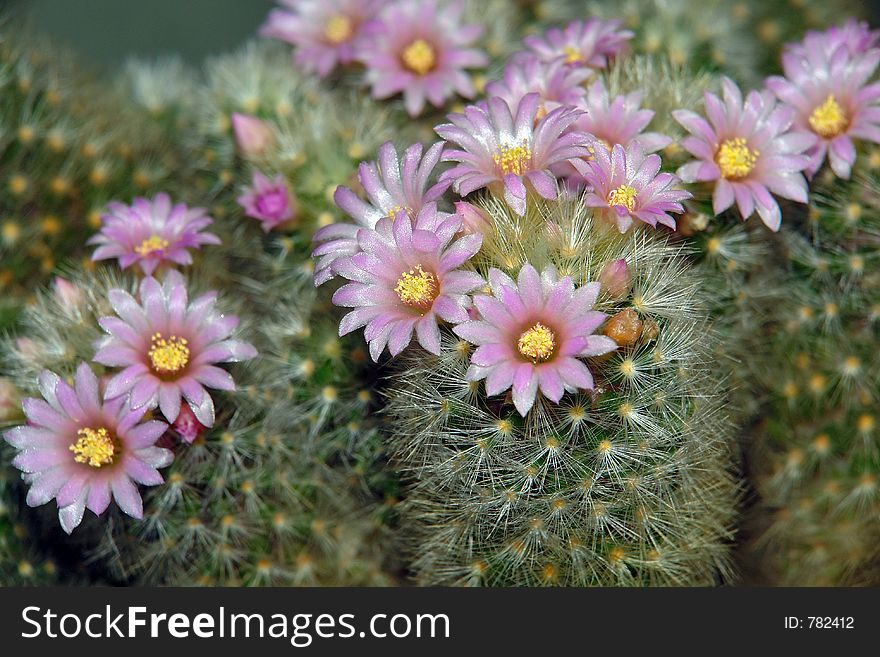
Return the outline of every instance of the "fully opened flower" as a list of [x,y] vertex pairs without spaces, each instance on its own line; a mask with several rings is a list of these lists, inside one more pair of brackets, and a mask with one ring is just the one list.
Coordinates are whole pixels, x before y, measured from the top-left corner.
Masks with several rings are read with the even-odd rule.
[[474,272],[460,269],[480,248],[482,236],[473,234],[453,239],[463,224],[460,217],[437,212],[435,203],[429,203],[422,208],[414,221],[402,211],[394,218],[382,218],[373,230],[361,229],[359,233],[361,252],[346,260],[339,273],[350,281],[334,294],[333,303],[353,309],[340,321],[339,334],[343,335],[362,327],[373,359],[377,360],[386,346],[393,357],[410,344],[414,331],[418,343],[431,353],[440,354],[439,320],[456,323],[468,320],[469,292],[484,284],[483,279]]
[[570,277],[558,279],[555,270],[548,268],[540,275],[529,263],[521,268],[516,282],[497,269],[490,270],[489,276],[493,295],[475,295],[474,302],[481,318],[461,323],[453,329],[456,334],[479,347],[473,353],[466,379],[472,381],[486,380],[486,393],[491,397],[512,388],[513,403],[524,417],[532,407],[539,391],[552,402],[558,403],[566,391],[591,390],[595,384],[590,371],[580,358],[603,355],[617,348],[616,342],[607,337],[595,334],[596,329],[606,320],[606,314],[591,310],[600,290],[600,283],[594,282],[576,289]]
[[463,114],[449,114],[451,123],[438,125],[435,129],[440,136],[458,144],[462,150],[445,150],[443,159],[460,163],[440,176],[441,181],[452,181],[454,191],[463,196],[483,187],[502,194],[508,205],[519,215],[525,215],[528,183],[540,196],[553,200],[558,194],[556,179],[549,170],[553,165],[589,156],[588,139],[583,133],[568,131],[583,111],[568,107],[559,107],[535,123],[541,99],[536,92],[523,96],[513,115],[509,106],[502,98],[492,97],[482,106],[467,106]]
[[214,222],[202,208],[188,208],[183,202],[173,205],[167,193],[160,193],[154,199],[136,198],[130,207],[116,201],[108,204],[108,213],[102,216],[102,230],[87,242],[98,247],[91,258],[95,261],[116,258],[122,270],[137,263],[148,277],[163,263],[172,263],[178,265],[188,265],[193,262],[189,249],[197,249],[206,244],[219,244],[220,240],[216,235],[202,231]]
[[535,55],[546,62],[561,58],[567,65],[594,68],[605,68],[611,59],[621,54],[626,50],[628,42],[634,35],[631,31],[621,29],[621,21],[592,18],[585,21],[575,21],[563,28],[550,28],[545,34],[526,37],[523,41]]
[[538,93],[540,97],[539,118],[561,105],[575,106],[580,104],[586,92],[582,84],[590,75],[589,70],[567,66],[560,58],[547,63],[530,54],[523,53],[521,56],[513,58],[505,68],[500,80],[490,82],[486,86],[486,95],[504,98],[513,113],[525,95],[529,93]]
[[24,473],[23,478],[29,485],[27,504],[33,507],[43,505],[54,498],[59,508],[59,519],[64,530],[69,534],[81,523],[86,507],[99,516],[107,509],[112,498],[129,517],[141,518],[143,514],[142,499],[135,484],[153,486],[164,482],[157,469],[171,464],[173,453],[155,445],[168,428],[165,423],[153,420],[142,422],[145,409],[131,410],[123,398],[107,401],[101,399],[98,381],[88,365],[82,363],[77,370],[72,387],[52,372],[44,371],[38,380],[43,399],[29,398],[22,402],[28,424],[6,432],[4,437],[18,452],[12,464]]
[[335,203],[354,220],[356,224],[336,223],[321,229],[313,236],[317,246],[312,255],[319,258],[314,273],[315,284],[320,285],[335,276],[334,264],[338,259],[351,256],[358,251],[357,234],[360,227],[373,228],[382,217],[394,217],[401,209],[411,217],[416,217],[424,204],[437,201],[448,188],[451,182],[437,183],[429,187],[430,176],[440,159],[443,148],[443,142],[436,143],[422,156],[423,149],[421,144],[413,144],[406,149],[401,163],[393,143],[387,142],[380,147],[378,161],[361,163],[357,176],[369,200],[363,201],[351,188],[339,186],[334,195]]
[[856,156],[855,139],[880,143],[880,82],[866,84],[876,71],[880,62],[880,49],[872,49],[861,55],[852,56],[844,45],[840,45],[830,55],[824,56],[820,53],[810,53],[808,60],[791,51],[783,54],[783,67],[786,77],[773,76],[766,81],[766,86],[795,111],[795,124],[798,129],[811,132],[816,136],[816,145],[809,151],[810,161],[808,170],[811,175],[818,171],[827,155],[833,172],[841,178],[849,178]]
[[200,296],[189,304],[187,289],[182,276],[177,271],[170,271],[162,284],[152,277],[144,278],[139,287],[139,301],[123,290],[114,289],[109,292],[108,298],[117,316],[100,318],[99,324],[108,335],[97,341],[94,360],[106,366],[124,368],[109,381],[105,393],[109,400],[128,394],[131,408],[138,409],[158,407],[169,422],[173,423],[180,414],[182,399],[186,400],[199,422],[206,427],[213,426],[215,413],[213,401],[206,388],[234,390],[235,386],[232,376],[216,364],[247,360],[257,356],[253,345],[229,338],[240,321],[236,316],[218,314],[214,308],[217,296],[214,292]]
[[260,221],[263,229],[266,232],[292,221],[295,216],[295,211],[292,193],[281,174],[271,180],[256,170],[253,175],[252,186],[246,188],[243,195],[238,197],[237,201],[247,215]]
[[260,31],[261,35],[281,40],[296,46],[294,60],[304,71],[324,77],[330,74],[338,65],[352,62],[364,36],[366,24],[374,17],[381,4],[378,0],[279,0],[287,9],[277,9],[272,11]]
[[772,194],[800,202],[807,202],[807,182],[802,172],[810,163],[805,151],[815,144],[815,138],[808,133],[789,131],[793,118],[793,109],[779,105],[768,92],[750,92],[744,102],[740,90],[731,80],[723,78],[723,101],[707,91],[704,98],[708,121],[688,110],[676,110],[672,115],[691,135],[682,141],[682,146],[698,159],[682,166],[677,173],[685,182],[714,181],[713,210],[717,216],[736,202],[743,219],[749,218],[756,209],[763,222],[772,230],[778,230],[781,222],[781,211]]
[[456,93],[471,99],[476,92],[465,69],[486,67],[488,59],[483,51],[469,47],[483,33],[480,25],[462,23],[463,2],[438,3],[434,0],[398,0],[384,8],[369,40],[363,43],[358,56],[366,66],[366,81],[371,85],[373,98],[384,99],[403,92],[405,108],[412,117],[420,114],[427,100],[437,107],[441,107],[449,97]]
[[691,197],[689,192],[675,188],[679,178],[669,173],[660,173],[661,159],[655,154],[645,156],[638,141],[632,143],[625,149],[619,144],[615,144],[610,154],[602,145],[596,144],[594,158],[586,163],[584,177],[591,188],[584,197],[585,204],[589,207],[597,208],[604,217],[615,222],[620,232],[625,232],[637,219],[654,227],[659,223],[675,229],[676,223],[669,213],[682,213],[684,209],[680,202]]
[[610,98],[603,82],[600,78],[589,86],[586,97],[578,106],[586,111],[575,123],[575,129],[591,135],[604,144],[608,151],[615,143],[626,147],[637,139],[644,153],[653,153],[669,145],[673,141],[669,136],[654,132],[643,132],[654,116],[654,111],[639,107],[644,94],[638,91]]

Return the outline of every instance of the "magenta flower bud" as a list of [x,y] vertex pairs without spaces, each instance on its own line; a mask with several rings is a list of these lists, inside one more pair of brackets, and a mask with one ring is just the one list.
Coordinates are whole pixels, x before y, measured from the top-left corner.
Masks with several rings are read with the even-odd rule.
[[81,289],[67,280],[57,275],[54,280],[54,295],[59,304],[68,314],[72,314],[79,308],[83,301],[83,295]]
[[485,211],[470,203],[463,201],[454,202],[455,210],[455,214],[459,216],[463,219],[463,232],[471,234],[479,234],[484,235],[491,231],[492,225],[491,217]]
[[182,403],[179,414],[173,425],[174,430],[178,433],[179,437],[188,444],[192,444],[206,428],[198,420],[187,403]]
[[278,175],[271,180],[259,172],[254,172],[252,186],[243,189],[244,194],[236,200],[248,216],[259,220],[264,231],[268,232],[285,224],[289,223],[295,219],[295,211],[293,195],[287,186],[282,175]]
[[274,144],[275,138],[270,126],[265,122],[253,116],[233,112],[231,119],[235,142],[239,152],[245,158],[258,158],[264,156],[268,150]]
[[611,297],[617,299],[624,297],[628,292],[631,286],[631,274],[625,259],[619,259],[610,262],[605,265],[600,272],[598,279],[601,285],[601,290],[606,293]]

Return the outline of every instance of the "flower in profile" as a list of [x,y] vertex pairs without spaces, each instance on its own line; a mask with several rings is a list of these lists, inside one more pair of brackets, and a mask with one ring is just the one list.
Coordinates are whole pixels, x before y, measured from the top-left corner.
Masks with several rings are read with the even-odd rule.
[[105,395],[109,400],[128,395],[129,404],[132,409],[153,408],[157,405],[168,422],[175,423],[181,410],[182,398],[186,400],[197,420],[206,427],[213,426],[215,413],[213,400],[206,389],[235,390],[233,377],[215,364],[248,360],[258,355],[252,344],[229,338],[240,322],[238,317],[216,313],[214,309],[217,296],[215,292],[207,293],[188,303],[188,292],[182,276],[177,271],[169,271],[161,285],[155,278],[148,277],[141,281],[139,290],[140,302],[121,289],[111,289],[107,297],[117,316],[100,318],[99,323],[107,335],[97,341],[94,360],[106,366],[124,368],[107,383]]
[[794,109],[796,129],[810,132],[816,136],[816,144],[809,150],[810,162],[808,171],[811,176],[819,169],[827,156],[833,171],[840,178],[849,179],[856,155],[854,139],[880,143],[880,82],[866,84],[876,71],[880,62],[880,49],[871,49],[861,55],[851,56],[846,47],[840,45],[829,55],[810,52],[807,59],[794,52],[786,52],[782,58],[785,77],[773,76],[766,81],[766,86],[774,92],[779,99]]
[[622,233],[632,226],[635,219],[655,227],[659,223],[674,229],[676,224],[669,212],[683,213],[684,209],[680,202],[691,197],[689,192],[674,188],[679,181],[675,175],[665,172],[660,174],[661,158],[655,154],[645,156],[638,141],[634,141],[625,149],[619,144],[615,144],[610,154],[601,144],[596,144],[594,158],[587,162],[583,176],[591,188],[584,196],[584,202],[588,207],[597,208],[599,215],[614,222]]
[[600,283],[593,282],[576,289],[570,276],[559,279],[551,266],[539,274],[532,265],[526,264],[521,269],[516,282],[499,270],[492,268],[489,273],[492,295],[476,295],[473,300],[481,318],[459,324],[452,331],[477,347],[472,356],[467,375],[469,381],[486,380],[486,395],[493,396],[512,388],[513,402],[519,413],[525,416],[533,406],[538,390],[553,403],[559,403],[565,391],[592,390],[595,384],[590,371],[580,358],[597,356],[616,350],[617,344],[608,337],[594,334],[608,316],[592,309],[600,291]]
[[455,93],[470,99],[476,92],[465,69],[485,67],[489,58],[480,50],[468,47],[483,33],[480,25],[462,23],[463,2],[438,3],[434,0],[400,0],[387,5],[382,11],[369,40],[362,44],[358,56],[366,67],[366,81],[371,85],[373,98],[384,99],[403,92],[405,108],[411,116],[417,116],[423,110],[426,99],[439,108]]
[[254,171],[252,181],[252,185],[244,189],[244,194],[238,197],[237,201],[244,210],[246,215],[259,220],[265,233],[292,221],[295,217],[295,211],[292,192],[288,187],[283,176],[279,173],[272,181],[260,172]]
[[529,93],[538,93],[540,97],[538,119],[561,105],[581,106],[585,91],[582,84],[591,75],[589,70],[567,66],[562,59],[545,62],[528,53],[522,53],[520,57],[513,57],[505,68],[500,80],[490,82],[486,86],[486,95],[503,98],[514,113],[523,97]]
[[850,18],[842,24],[831,27],[823,31],[812,30],[807,32],[802,42],[786,45],[786,51],[797,57],[810,61],[815,57],[829,58],[838,48],[843,47],[852,57],[864,54],[880,45],[880,31],[871,29],[868,23]]
[[380,147],[378,161],[361,163],[358,174],[359,181],[369,200],[363,201],[351,188],[339,186],[334,195],[335,203],[354,220],[357,224],[337,223],[323,227],[313,237],[317,245],[312,255],[318,258],[314,275],[315,285],[321,285],[335,276],[334,263],[340,258],[349,257],[358,251],[357,234],[360,227],[373,228],[382,217],[393,217],[402,209],[411,217],[415,217],[424,205],[440,198],[449,186],[450,182],[438,183],[428,187],[430,176],[440,159],[444,144],[438,141],[422,156],[423,148],[421,144],[413,144],[404,151],[402,164],[392,142],[387,142]]
[[524,42],[537,57],[544,61],[552,61],[560,58],[568,65],[598,69],[606,67],[611,59],[620,55],[626,50],[629,40],[634,36],[632,31],[621,29],[621,20],[606,20],[591,18],[585,21],[575,21],[562,28],[551,28],[542,35],[535,35],[524,38]]
[[271,127],[264,121],[254,116],[233,112],[231,116],[231,123],[235,144],[240,155],[246,158],[259,158],[265,155],[274,144],[276,139]]
[[98,245],[91,259],[95,261],[116,258],[122,270],[137,263],[146,276],[151,276],[161,264],[189,265],[193,262],[189,249],[197,249],[204,245],[221,243],[216,235],[202,231],[214,222],[202,208],[190,208],[182,203],[173,205],[167,193],[159,193],[154,199],[136,198],[130,207],[119,202],[108,202],[106,215],[102,215],[102,230],[90,239],[87,244]]
[[339,273],[350,281],[333,295],[333,304],[354,309],[344,316],[338,334],[343,335],[362,327],[373,359],[377,361],[385,346],[394,357],[408,346],[414,333],[419,344],[431,353],[440,354],[439,320],[456,323],[468,320],[469,292],[485,283],[475,272],[460,269],[480,248],[482,237],[474,233],[454,239],[462,224],[461,217],[437,212],[435,202],[424,205],[414,221],[403,210],[393,218],[386,217],[379,220],[374,230],[360,229],[358,237],[362,251],[344,261]]
[[378,0],[279,0],[288,10],[276,9],[271,12],[260,31],[260,35],[281,40],[295,46],[294,62],[307,73],[315,73],[322,77],[329,75],[337,66],[351,63],[365,34],[368,21],[375,17],[377,9],[382,3]]
[[815,139],[810,133],[789,131],[793,118],[793,109],[778,104],[769,92],[750,92],[744,102],[739,88],[730,79],[722,78],[723,100],[706,91],[704,98],[708,121],[688,110],[673,111],[674,118],[691,134],[682,141],[682,146],[697,159],[682,166],[677,173],[686,182],[715,181],[713,196],[713,210],[717,216],[736,202],[743,220],[749,218],[756,209],[763,222],[772,230],[778,230],[781,222],[781,211],[772,194],[803,203],[807,202],[807,182],[802,172],[810,163],[805,151],[814,145]]
[[536,122],[540,101],[539,93],[528,93],[521,99],[514,113],[502,98],[492,97],[483,105],[466,107],[463,114],[449,114],[450,123],[438,125],[434,130],[442,137],[458,144],[463,150],[445,150],[442,159],[460,163],[442,174],[440,180],[452,182],[454,191],[463,196],[486,186],[495,193],[501,193],[509,206],[519,215],[525,215],[527,194],[526,182],[543,198],[556,200],[558,193],[556,180],[549,169],[554,165],[589,156],[587,135],[569,129],[583,111],[569,107],[558,107]]
[[142,422],[145,409],[131,410],[122,398],[108,401],[102,400],[97,379],[87,364],[78,366],[72,387],[54,373],[45,371],[40,375],[39,386],[43,399],[27,398],[22,402],[28,424],[6,432],[4,437],[18,452],[12,464],[24,473],[23,478],[29,485],[27,505],[37,507],[55,499],[59,508],[59,518],[63,529],[69,534],[81,523],[86,507],[99,516],[107,509],[112,497],[124,513],[135,518],[143,518],[143,503],[135,483],[153,487],[164,482],[157,469],[171,464],[173,453],[155,445],[168,428],[165,423],[153,420]]

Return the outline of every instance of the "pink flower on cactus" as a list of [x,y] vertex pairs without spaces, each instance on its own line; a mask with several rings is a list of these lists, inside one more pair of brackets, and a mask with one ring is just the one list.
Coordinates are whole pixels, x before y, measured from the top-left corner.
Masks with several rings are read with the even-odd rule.
[[591,18],[585,21],[574,21],[563,29],[553,28],[546,31],[544,35],[525,37],[524,42],[537,57],[547,62],[562,58],[567,65],[594,68],[605,68],[611,59],[626,52],[628,41],[635,35],[630,31],[621,29],[621,20],[606,20]]
[[120,268],[125,269],[137,262],[146,276],[152,275],[161,264],[189,265],[193,262],[189,249],[197,249],[206,244],[219,244],[220,240],[216,235],[202,231],[214,222],[202,208],[189,208],[183,203],[172,205],[169,195],[161,192],[152,200],[137,197],[130,207],[116,201],[108,203],[108,213],[102,216],[102,230],[86,243],[98,246],[91,258],[95,261],[117,258]]
[[168,426],[158,421],[142,422],[144,409],[130,410],[122,398],[102,402],[98,381],[87,364],[78,367],[72,387],[54,373],[44,371],[38,380],[43,399],[29,398],[22,401],[28,424],[6,432],[4,438],[19,452],[11,463],[24,473],[22,478],[30,485],[26,503],[34,508],[55,499],[59,508],[59,517],[63,530],[69,534],[81,523],[86,507],[99,516],[108,508],[112,497],[125,514],[140,519],[143,515],[142,499],[135,484],[153,486],[164,483],[158,469],[171,464],[173,453],[155,445]]
[[643,132],[654,116],[654,111],[640,108],[643,93],[636,91],[610,99],[603,82],[599,78],[588,87],[586,99],[577,105],[586,112],[579,117],[575,125],[575,129],[590,134],[605,145],[608,151],[615,143],[627,147],[636,139],[645,153],[652,153],[664,148],[673,141],[669,136],[654,132]]
[[507,103],[499,97],[489,98],[485,105],[465,107],[464,114],[449,114],[451,123],[438,125],[435,130],[440,136],[458,144],[463,150],[446,150],[442,159],[460,163],[441,175],[440,181],[452,181],[454,191],[463,196],[486,186],[495,193],[501,193],[509,206],[519,215],[525,215],[527,194],[526,182],[543,198],[554,200],[558,194],[556,179],[549,170],[553,165],[589,156],[587,134],[568,130],[583,112],[574,108],[560,106],[535,123],[541,99],[536,92],[524,95],[515,111],[515,118]]
[[864,54],[854,56],[841,44],[829,55],[811,52],[804,58],[793,52],[783,54],[783,67],[786,77],[773,76],[765,84],[782,101],[794,109],[796,129],[810,132],[816,136],[815,146],[809,151],[810,160],[808,171],[811,176],[820,168],[827,155],[833,172],[841,178],[849,178],[856,158],[854,138],[880,144],[880,82],[866,84],[876,71],[880,62],[880,49],[870,49]]
[[490,82],[486,86],[486,95],[504,98],[513,113],[525,95],[529,93],[538,93],[540,97],[539,118],[561,105],[580,106],[586,91],[581,84],[592,75],[589,70],[567,66],[563,61],[558,59],[550,62],[545,62],[530,54],[523,53],[518,57],[513,58],[505,68],[500,80]]
[[374,18],[381,0],[279,0],[288,10],[277,9],[272,11],[260,31],[261,35],[281,40],[295,46],[294,62],[307,73],[315,73],[324,78],[338,66],[351,63],[364,37],[366,24]]
[[129,293],[119,289],[110,290],[108,298],[118,317],[102,317],[98,322],[107,334],[96,343],[95,361],[106,366],[125,368],[108,381],[105,394],[109,400],[128,394],[130,408],[137,409],[158,407],[169,422],[174,424],[180,412],[183,398],[190,406],[197,420],[206,427],[213,426],[215,413],[213,400],[206,389],[235,390],[233,377],[215,364],[248,360],[258,355],[252,344],[229,338],[239,323],[238,317],[216,313],[214,306],[217,296],[215,292],[207,293],[188,303],[188,293],[182,276],[174,270],[166,275],[163,285],[151,276],[142,280],[139,289],[140,301],[135,300]]
[[742,218],[747,219],[756,209],[763,222],[772,230],[778,230],[781,222],[781,211],[771,193],[802,203],[807,202],[807,183],[802,172],[810,162],[804,152],[815,144],[815,138],[808,133],[789,131],[793,118],[793,109],[778,104],[769,92],[750,92],[744,102],[740,90],[731,80],[724,78],[722,82],[724,102],[709,92],[703,94],[708,121],[688,110],[675,110],[672,115],[691,135],[681,141],[682,146],[698,159],[682,166],[677,173],[685,182],[714,181],[713,210],[717,216],[736,202]]
[[244,194],[237,199],[238,203],[244,210],[247,216],[260,220],[264,232],[268,232],[293,220],[295,216],[293,197],[281,173],[271,180],[256,170],[253,174],[252,186],[245,188]]
[[463,25],[461,19],[464,5],[460,2],[439,3],[434,0],[399,0],[384,8],[369,41],[363,43],[358,56],[366,66],[366,82],[372,85],[373,98],[384,99],[403,92],[405,108],[412,117],[422,113],[426,99],[436,107],[440,107],[455,93],[471,99],[476,92],[465,69],[486,67],[488,59],[484,52],[469,47],[482,33],[482,27],[475,24]]
[[846,22],[838,26],[833,26],[824,31],[808,31],[802,42],[787,45],[786,51],[797,57],[811,61],[815,58],[829,58],[840,47],[844,47],[851,56],[856,56],[864,54],[880,45],[880,31],[871,29],[867,23],[850,17]]
[[540,275],[529,263],[521,268],[516,282],[499,270],[492,268],[489,274],[492,296],[478,295],[473,298],[481,318],[461,323],[453,329],[456,334],[478,347],[473,353],[466,379],[472,381],[486,380],[486,394],[492,397],[512,387],[514,406],[524,417],[533,406],[539,389],[551,402],[558,403],[566,391],[591,390],[595,385],[588,367],[578,358],[597,356],[616,350],[617,344],[607,336],[595,335],[596,329],[606,320],[606,314],[592,310],[600,290],[600,283],[594,282],[576,289],[570,276],[559,279],[554,269],[549,267]]
[[429,203],[422,207],[414,222],[405,212],[399,212],[395,218],[381,218],[374,230],[360,229],[359,240],[362,251],[344,261],[339,273],[350,281],[334,294],[333,303],[353,309],[341,321],[338,334],[343,335],[362,327],[373,359],[377,360],[386,346],[393,357],[410,344],[414,330],[418,343],[431,353],[440,354],[439,319],[456,324],[468,319],[469,293],[485,283],[479,275],[459,268],[479,250],[483,237],[473,234],[454,239],[462,224],[461,217],[437,212],[435,203]]
[[338,187],[334,195],[335,203],[355,220],[356,224],[336,223],[322,228],[313,236],[317,246],[311,255],[318,258],[314,276],[315,284],[320,285],[336,276],[334,265],[338,259],[352,256],[359,250],[357,236],[360,227],[373,229],[382,217],[393,217],[402,209],[411,217],[415,217],[425,204],[438,200],[449,187],[449,182],[437,183],[428,187],[430,176],[440,159],[444,143],[439,142],[430,147],[422,158],[422,144],[413,144],[406,149],[401,163],[393,143],[387,142],[380,147],[378,161],[360,163],[358,178],[367,195],[369,202],[360,199],[354,191],[344,186]]
[[631,227],[635,219],[655,227],[659,223],[674,229],[676,224],[669,212],[682,213],[684,209],[680,202],[691,197],[689,192],[674,188],[680,181],[671,173],[660,173],[661,159],[655,154],[645,156],[638,141],[634,141],[625,149],[619,144],[615,144],[610,154],[601,144],[596,144],[594,158],[586,163],[586,169],[583,176],[592,189],[584,195],[584,202],[588,207],[597,208],[599,215],[616,223],[621,234]]

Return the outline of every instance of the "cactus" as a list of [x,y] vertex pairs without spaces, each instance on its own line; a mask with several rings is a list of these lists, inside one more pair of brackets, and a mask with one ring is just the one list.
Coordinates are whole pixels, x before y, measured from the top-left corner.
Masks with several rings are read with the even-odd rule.
[[176,167],[167,136],[144,113],[137,110],[103,83],[86,75],[69,55],[59,53],[39,39],[16,33],[21,27],[9,16],[0,25],[0,87],[4,100],[0,113],[0,280],[0,328],[12,325],[21,301],[35,287],[46,281],[59,263],[83,257],[82,232],[100,224],[100,212],[108,198],[132,195],[166,179]]
[[400,525],[420,584],[557,585],[707,585],[730,579],[728,550],[738,491],[731,470],[730,426],[724,411],[725,388],[712,355],[713,338],[700,288],[677,248],[643,230],[622,235],[599,224],[575,201],[559,201],[516,218],[495,202],[483,205],[494,221],[495,233],[486,237],[478,268],[499,267],[514,276],[522,263],[551,264],[579,285],[599,279],[605,265],[624,258],[632,278],[631,286],[615,296],[604,292],[597,307],[611,316],[604,330],[621,344],[617,353],[589,362],[597,385],[594,392],[566,396],[558,406],[541,401],[522,419],[502,397],[489,398],[465,377],[471,346],[447,333],[439,358],[414,352],[395,366],[389,381],[387,409],[394,432],[388,436],[394,458],[411,480]]
[[822,585],[877,584],[878,492],[877,414],[878,366],[877,343],[880,327],[880,280],[877,275],[879,184],[874,155],[854,173],[853,180],[842,184],[826,173],[821,177],[810,211],[792,220],[783,235],[786,261],[779,274],[786,277],[768,336],[767,359],[755,366],[757,378],[769,392],[769,404],[751,445],[755,482],[761,501],[752,517],[755,539],[749,546],[753,567],[772,581],[787,585]]

